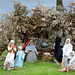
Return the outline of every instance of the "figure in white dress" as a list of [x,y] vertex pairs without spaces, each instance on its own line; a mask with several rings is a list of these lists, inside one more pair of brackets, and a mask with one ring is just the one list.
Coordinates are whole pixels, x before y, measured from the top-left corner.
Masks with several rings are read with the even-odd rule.
[[71,52],[73,48],[71,42],[70,44],[70,39],[66,39],[65,45],[64,45],[63,49],[63,53],[62,64],[62,68],[64,68],[68,65],[67,58],[70,57],[70,52]]
[[12,69],[14,66],[14,59],[16,48],[16,46],[14,44],[14,40],[11,40],[8,46],[8,53],[5,60],[4,64],[3,69],[6,69],[7,67],[8,71]]

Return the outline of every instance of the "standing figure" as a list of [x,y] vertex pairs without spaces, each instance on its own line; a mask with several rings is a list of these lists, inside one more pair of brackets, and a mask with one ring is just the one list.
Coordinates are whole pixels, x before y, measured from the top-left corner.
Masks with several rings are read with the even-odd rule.
[[56,39],[55,46],[54,55],[57,61],[60,62],[62,61],[62,49],[61,51],[62,46],[60,45],[61,41],[61,36],[57,36]]
[[17,51],[16,57],[14,62],[14,66],[17,66],[22,67],[23,66],[23,62],[25,57],[25,54],[23,50],[22,52],[22,47],[20,45],[18,48],[18,53]]
[[26,57],[26,62],[32,62],[37,61],[37,56],[36,58],[37,51],[33,43],[33,40],[31,39],[24,45],[23,50],[25,47],[25,53],[28,53]]
[[16,46],[14,44],[14,40],[11,40],[8,46],[8,53],[5,60],[4,64],[3,69],[7,68],[8,70],[8,71],[13,69],[14,65],[14,59],[16,48]]
[[70,44],[70,39],[66,39],[66,42],[63,48],[63,53],[62,64],[62,68],[64,68],[68,65],[67,58],[70,57],[70,52],[71,52],[73,48],[71,42]]

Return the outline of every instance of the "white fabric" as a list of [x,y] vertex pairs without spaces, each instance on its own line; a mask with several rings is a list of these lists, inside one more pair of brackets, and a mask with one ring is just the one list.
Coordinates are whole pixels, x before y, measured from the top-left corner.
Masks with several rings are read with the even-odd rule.
[[[66,42],[63,48],[63,56],[65,64],[65,68],[67,64],[68,65],[67,59],[68,57],[72,56],[70,54],[71,51],[72,53],[72,48],[73,50],[72,45],[70,42],[70,39],[66,39]],[[69,44],[67,44],[67,40],[69,40]],[[67,58],[66,58],[66,57],[67,57]]]
[[12,48],[13,47],[9,47],[8,45],[8,50],[9,52]]
[[8,53],[5,60],[4,65],[7,65],[9,62],[10,66],[10,67],[14,67],[14,53]]
[[[8,53],[5,60],[4,65],[7,65],[9,62],[10,66],[10,67],[14,67],[14,55],[16,55],[12,52],[13,53]],[[9,47],[8,45],[8,50],[9,52],[12,48],[13,47]],[[14,48],[14,51],[16,51],[16,48]]]
[[68,39],[70,44],[70,39],[69,38],[65,40],[67,41],[65,42],[66,44]]
[[[73,51],[71,51],[70,54],[73,53],[73,55],[75,55],[75,52]],[[71,54],[70,57],[67,58],[71,59],[73,57]]]
[[75,52],[73,51],[70,52],[73,53],[74,56]]
[[65,55],[66,56],[69,57],[70,56],[70,52],[72,52],[72,48],[73,50],[72,45],[70,42],[70,39],[66,39],[69,40],[69,44],[67,44],[67,40],[63,48],[63,59]]
[[9,44],[10,46],[11,43],[15,43],[14,40],[11,40]]
[[14,44],[14,40],[11,40],[10,43],[13,42]]
[[14,51],[16,51],[16,48],[14,48]]
[[22,50],[22,46],[19,46],[18,49],[21,48]]
[[[12,48],[13,47],[9,47],[8,45],[8,50],[9,52]],[[16,48],[14,48],[14,51],[16,51]],[[13,53],[13,52],[12,51],[12,53]]]
[[44,55],[52,55],[50,53],[46,52],[45,51]]
[[24,51],[26,52],[24,53],[29,53],[29,51],[28,50],[30,49]]
[[75,66],[75,56],[71,57],[71,60],[69,62],[69,63],[68,67],[71,68],[74,64]]

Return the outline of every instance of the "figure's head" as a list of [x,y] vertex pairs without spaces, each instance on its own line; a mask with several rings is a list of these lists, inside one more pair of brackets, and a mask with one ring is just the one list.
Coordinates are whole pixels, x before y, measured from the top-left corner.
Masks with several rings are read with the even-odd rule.
[[11,40],[10,43],[10,45],[14,45],[14,40]]
[[62,33],[63,33],[62,29],[60,29],[57,34],[57,36],[61,38],[62,37]]
[[30,40],[29,45],[33,44],[33,40]]
[[33,40],[31,40],[30,42],[32,45],[33,41]]
[[21,50],[22,50],[22,46],[19,46],[18,49]]
[[69,44],[70,43],[70,39],[66,39],[66,44]]
[[74,56],[74,51],[72,51],[70,52],[71,56]]

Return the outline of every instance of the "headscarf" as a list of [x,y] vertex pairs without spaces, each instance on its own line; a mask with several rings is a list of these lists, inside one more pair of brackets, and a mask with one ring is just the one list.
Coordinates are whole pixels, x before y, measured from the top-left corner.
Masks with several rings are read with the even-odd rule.
[[62,37],[62,34],[64,32],[60,29],[57,34],[57,36]]
[[69,39],[69,43],[70,45],[70,39],[68,37],[68,39],[67,38],[65,43],[67,44],[67,39],[68,41]]
[[75,52],[73,51],[69,52],[75,54]]
[[21,48],[22,50],[22,46],[19,46],[18,49]]
[[14,43],[14,40],[11,40],[9,44],[10,46],[11,42]]
[[25,49],[27,45],[29,45],[32,40],[33,39],[29,39],[27,43],[24,45],[22,49]]

